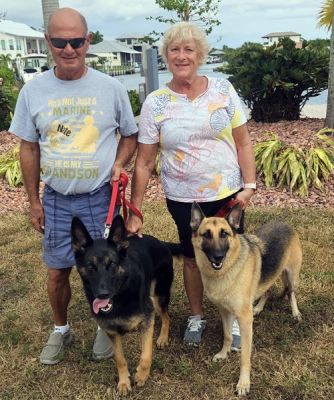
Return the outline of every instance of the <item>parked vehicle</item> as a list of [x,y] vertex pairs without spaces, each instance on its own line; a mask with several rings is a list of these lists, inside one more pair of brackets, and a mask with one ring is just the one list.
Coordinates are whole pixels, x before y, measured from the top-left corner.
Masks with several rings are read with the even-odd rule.
[[24,84],[25,83],[32,79],[36,76],[40,74],[46,69],[48,69],[47,64],[47,54],[31,54],[21,58],[20,63],[18,66],[19,75]]

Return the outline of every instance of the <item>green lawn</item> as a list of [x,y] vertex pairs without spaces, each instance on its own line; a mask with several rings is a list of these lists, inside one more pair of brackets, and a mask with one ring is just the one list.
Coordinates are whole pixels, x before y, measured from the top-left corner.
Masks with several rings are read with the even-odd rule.
[[[69,311],[69,318],[75,334],[75,342],[67,352],[63,362],[55,366],[42,366],[37,359],[51,328],[50,311],[46,291],[46,270],[41,261],[41,237],[29,225],[24,215],[7,215],[1,217],[0,254],[0,400],[50,399],[97,400],[119,398],[115,392],[117,377],[114,361],[95,362],[90,359],[95,326],[88,309],[77,272],[72,272],[73,295]],[[333,270],[334,250],[334,210],[325,211],[305,209],[263,209],[249,209],[246,222],[248,231],[252,231],[257,225],[272,219],[284,221],[294,226],[301,236],[304,256],[300,287],[297,297],[303,321],[297,324],[292,318],[288,301],[277,299],[280,287],[275,288],[273,298],[269,300],[263,312],[254,321],[254,348],[252,357],[251,388],[249,399],[266,400],[328,400],[334,398],[334,274]],[[154,349],[154,360],[150,378],[143,388],[134,388],[128,399],[199,400],[235,399],[234,390],[238,379],[240,363],[239,354],[232,354],[228,360],[220,364],[211,361],[214,354],[220,349],[222,342],[222,329],[217,310],[206,301],[206,318],[208,322],[203,344],[199,349],[190,348],[182,344],[182,333],[189,313],[182,281],[181,262],[175,260],[175,276],[170,311],[172,321],[170,346],[163,350]],[[176,229],[163,203],[148,203],[144,209],[145,231],[163,240],[176,241]],[[134,332],[125,338],[125,353],[129,362],[130,373],[134,372],[139,355],[139,340]]]

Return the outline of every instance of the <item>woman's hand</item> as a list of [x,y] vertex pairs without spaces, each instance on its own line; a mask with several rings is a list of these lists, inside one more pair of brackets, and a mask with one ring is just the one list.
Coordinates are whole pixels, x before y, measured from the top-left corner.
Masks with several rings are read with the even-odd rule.
[[247,206],[249,202],[255,191],[254,189],[245,189],[236,194],[236,199],[241,200],[243,203],[243,208],[244,210]]
[[130,211],[130,214],[126,222],[125,226],[129,236],[136,235],[137,235],[142,238],[142,228],[143,224],[141,219],[137,216],[134,213],[133,215]]

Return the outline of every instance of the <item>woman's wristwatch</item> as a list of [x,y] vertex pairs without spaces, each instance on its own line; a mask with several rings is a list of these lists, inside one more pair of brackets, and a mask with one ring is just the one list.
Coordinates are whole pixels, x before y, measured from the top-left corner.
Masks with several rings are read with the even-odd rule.
[[245,183],[244,186],[245,189],[251,189],[256,190],[256,183]]

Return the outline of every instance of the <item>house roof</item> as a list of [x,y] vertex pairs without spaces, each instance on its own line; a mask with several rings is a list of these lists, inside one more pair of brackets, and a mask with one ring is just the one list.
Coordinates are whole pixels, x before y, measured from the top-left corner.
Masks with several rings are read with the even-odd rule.
[[23,37],[38,38],[43,39],[44,37],[44,33],[33,29],[27,25],[22,23],[15,22],[8,20],[0,20],[0,32],[8,34],[15,36]]
[[140,54],[141,53],[137,51],[114,40],[106,40],[94,45],[90,45],[89,49],[89,53],[116,53],[120,52],[121,53]]
[[128,33],[130,34],[125,34],[121,35],[116,38],[117,40],[122,39],[141,39],[145,37],[145,35],[144,34],[136,33]]
[[294,32],[271,32],[273,33],[269,33],[266,35],[262,36],[262,38],[277,37],[284,37],[297,36],[301,36],[301,34]]
[[217,49],[209,53],[211,55],[217,55],[219,56],[224,54],[224,51]]

